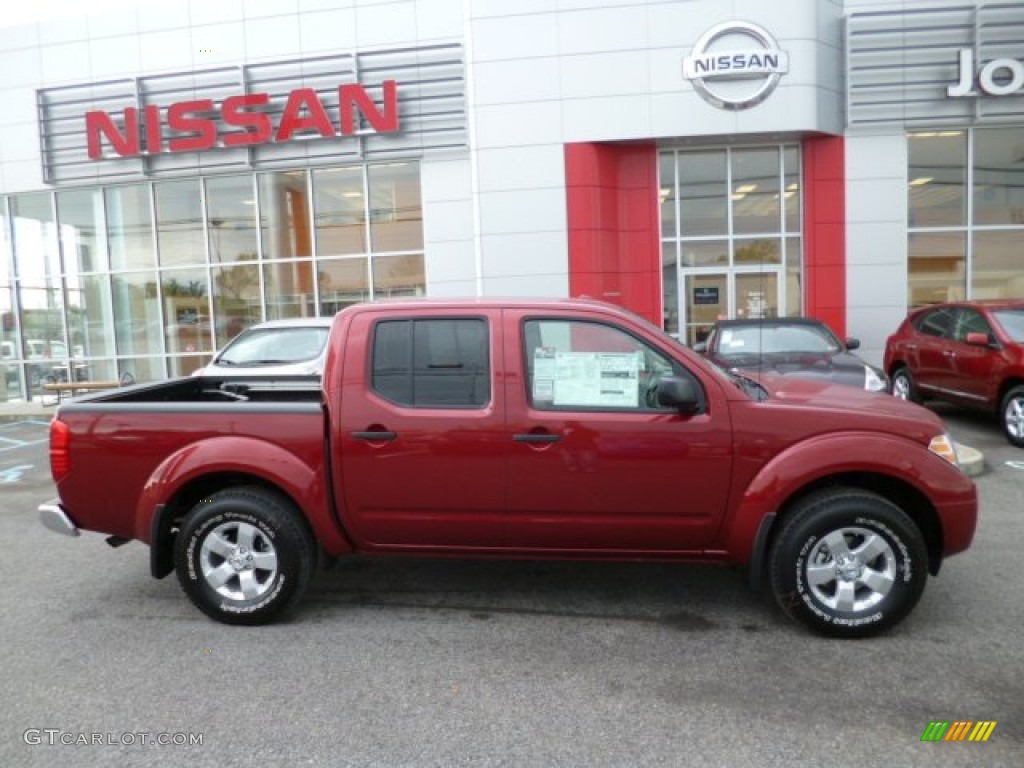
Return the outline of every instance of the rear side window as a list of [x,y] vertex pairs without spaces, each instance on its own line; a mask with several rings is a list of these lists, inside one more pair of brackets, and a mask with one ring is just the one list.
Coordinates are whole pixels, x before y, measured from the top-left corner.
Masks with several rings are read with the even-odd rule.
[[373,391],[391,402],[412,407],[482,407],[490,401],[489,349],[486,320],[478,319],[424,319],[418,320],[384,321],[377,323],[374,332],[371,384]]
[[938,337],[944,337],[948,336],[952,323],[952,314],[948,307],[925,313],[918,320],[916,324],[917,329],[923,334]]

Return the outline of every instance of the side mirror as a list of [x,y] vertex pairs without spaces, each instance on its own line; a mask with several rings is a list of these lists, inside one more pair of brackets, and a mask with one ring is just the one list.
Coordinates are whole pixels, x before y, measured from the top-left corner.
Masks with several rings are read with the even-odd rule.
[[659,405],[678,409],[681,413],[688,414],[696,413],[700,405],[700,398],[695,384],[691,379],[674,376],[667,376],[659,379],[656,386],[657,400]]
[[693,345],[692,350],[697,353],[702,355],[706,354],[707,350],[707,343],[702,341],[703,342],[698,342]]
[[965,342],[969,345],[975,346],[988,347],[992,340],[988,334],[979,332],[970,332],[966,335]]
[[845,345],[847,350],[852,351],[858,349],[860,346],[860,340],[854,337],[846,338]]

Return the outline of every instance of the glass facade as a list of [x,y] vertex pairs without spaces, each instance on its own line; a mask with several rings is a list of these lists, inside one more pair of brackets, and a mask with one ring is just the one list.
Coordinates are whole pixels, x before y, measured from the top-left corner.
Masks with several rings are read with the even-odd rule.
[[793,144],[768,146],[662,151],[659,161],[664,317],[664,329],[690,345],[703,340],[715,320],[724,317],[768,317],[800,314],[802,305],[801,276],[802,252],[799,148]]
[[1020,245],[1024,240],[1024,149],[1019,128],[980,128],[964,130],[914,132],[908,135],[908,294],[910,308],[951,300],[1007,298],[1024,295],[1024,273],[1021,269]]
[[419,165],[414,161],[344,167],[169,180],[95,188],[82,188],[0,197],[0,402],[38,397],[41,378],[109,380],[128,374],[137,382],[187,374],[208,362],[214,351],[247,326],[269,319],[333,314],[350,303],[382,297],[425,294],[424,247]]

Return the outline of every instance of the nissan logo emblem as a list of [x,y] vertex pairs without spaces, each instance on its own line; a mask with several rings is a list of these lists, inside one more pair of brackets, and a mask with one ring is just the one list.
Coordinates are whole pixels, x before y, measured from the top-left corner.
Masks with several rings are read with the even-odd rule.
[[706,101],[719,109],[738,110],[753,107],[765,100],[776,87],[782,75],[787,73],[789,68],[789,54],[781,50],[772,35],[759,26],[749,22],[735,21],[717,25],[703,34],[697,42],[691,54],[683,60],[683,75]]

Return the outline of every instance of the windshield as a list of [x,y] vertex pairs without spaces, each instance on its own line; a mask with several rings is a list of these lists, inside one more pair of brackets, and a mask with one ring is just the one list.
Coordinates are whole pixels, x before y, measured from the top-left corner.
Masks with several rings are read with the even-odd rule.
[[992,313],[1003,328],[1007,335],[1015,342],[1024,342],[1024,310],[999,310]]
[[842,351],[842,347],[832,333],[822,326],[812,325],[784,325],[760,324],[751,326],[725,327],[720,329],[717,348],[717,356],[726,359],[765,355],[798,353],[835,354]]
[[329,331],[328,327],[283,328],[252,329],[244,332],[228,345],[217,358],[216,363],[223,365],[268,365],[307,362],[316,359],[324,349]]

